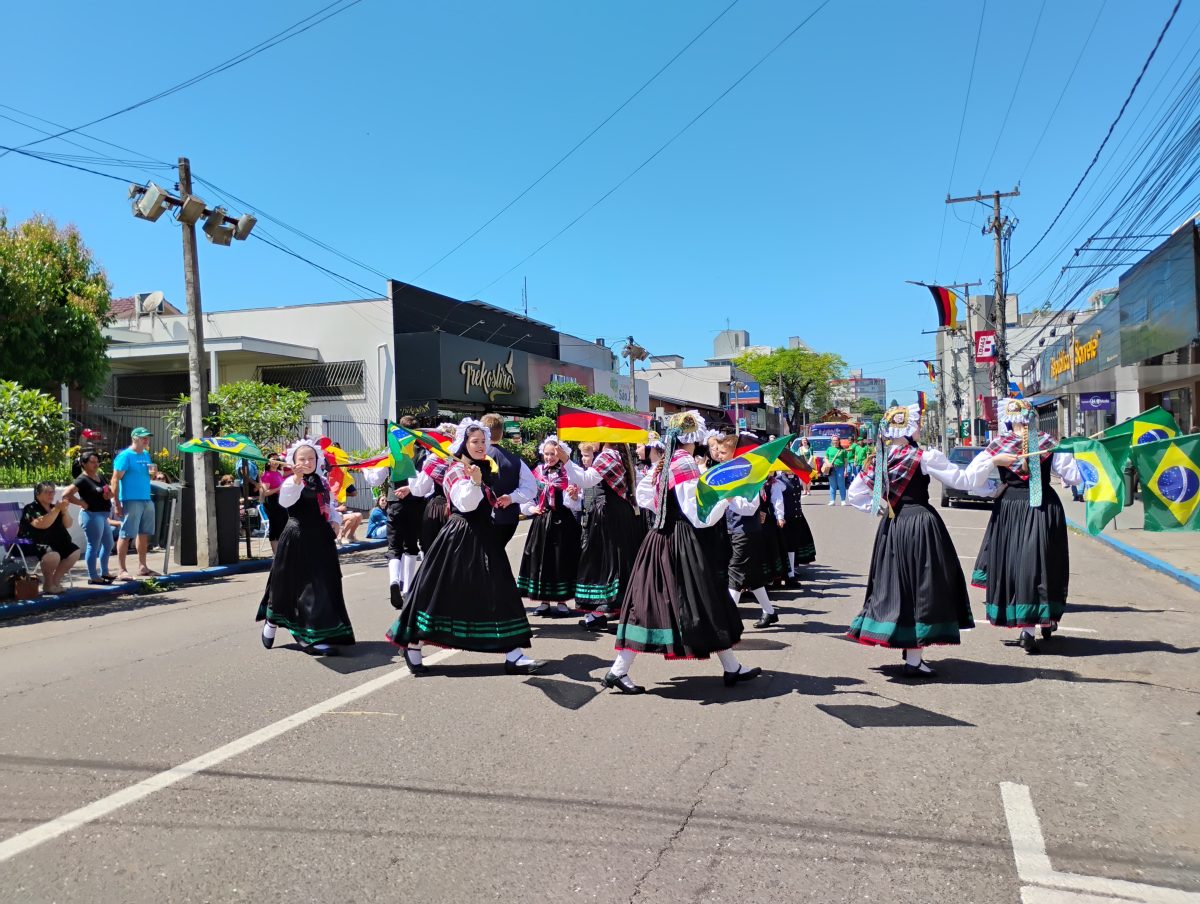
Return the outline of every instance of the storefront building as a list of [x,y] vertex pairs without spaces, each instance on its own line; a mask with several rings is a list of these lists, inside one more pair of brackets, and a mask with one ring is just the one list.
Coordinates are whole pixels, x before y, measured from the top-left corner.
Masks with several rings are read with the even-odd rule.
[[1127,419],[1148,408],[1161,406],[1173,415],[1184,433],[1200,431],[1200,267],[1196,266],[1200,249],[1195,221],[1190,221],[1121,277],[1117,291],[1091,319],[1045,350],[1028,376],[1027,389],[1042,397],[1058,401],[1056,416],[1060,434],[1089,435]]

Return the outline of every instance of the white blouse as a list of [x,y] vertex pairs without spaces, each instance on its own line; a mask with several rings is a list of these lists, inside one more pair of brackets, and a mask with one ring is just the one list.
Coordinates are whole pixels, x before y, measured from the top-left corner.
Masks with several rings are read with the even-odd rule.
[[[673,490],[681,511],[693,526],[699,529],[715,525],[724,515],[730,501],[726,499],[719,500],[703,521],[699,518],[696,492],[698,481],[688,480],[676,485]],[[658,501],[653,471],[641,478],[636,487],[636,497],[639,506],[656,512]],[[668,474],[662,474],[663,479],[668,479]]]

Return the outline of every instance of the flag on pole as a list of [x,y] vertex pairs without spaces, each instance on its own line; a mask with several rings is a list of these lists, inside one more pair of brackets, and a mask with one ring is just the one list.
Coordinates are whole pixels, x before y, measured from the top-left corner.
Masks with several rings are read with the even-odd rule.
[[595,411],[567,406],[559,404],[557,419],[557,434],[562,440],[608,443],[645,443],[648,439],[648,415],[603,411]]
[[920,413],[924,414],[927,409],[926,393],[922,391],[917,391],[917,399]]
[[751,499],[757,495],[781,453],[793,439],[795,435],[787,435],[757,447],[711,468],[700,477],[697,488],[697,505],[699,517],[705,519],[719,500],[735,497]]
[[177,447],[180,452],[195,454],[210,452],[233,455],[252,461],[260,463],[266,463],[266,457],[251,439],[242,434],[235,433],[227,436],[214,437],[210,436],[194,438],[181,443]]
[[[798,477],[807,485],[811,482],[813,471],[812,467],[807,458],[798,453],[800,440],[797,436],[779,454],[778,458],[770,468],[770,472],[791,473]],[[745,435],[740,435],[739,444],[735,451],[735,455],[741,455],[759,448],[763,445],[755,440],[751,440]]]
[[932,361],[928,360],[921,360],[921,362],[926,368],[928,378],[931,384],[936,384],[936,370]]
[[1057,451],[1072,452],[1083,478],[1083,495],[1086,505],[1086,528],[1090,534],[1097,535],[1123,509],[1125,498],[1125,489],[1121,471],[1128,456],[1128,447],[1120,437],[1115,440],[1099,440],[1083,437],[1067,437],[1056,446]]
[[1106,439],[1125,438],[1133,446],[1169,439],[1179,435],[1179,427],[1173,416],[1160,406],[1156,406],[1104,431],[1102,436]]
[[414,436],[401,430],[400,426],[389,420],[387,428],[387,439],[391,465],[391,481],[396,482],[408,479],[416,476],[414,453],[417,444]]
[[389,421],[389,436],[394,429],[402,434],[410,436],[416,442],[431,452],[444,458],[450,458],[449,447],[451,443],[451,438],[441,433],[409,428]]
[[958,297],[951,289],[945,287],[923,284],[931,292],[937,310],[939,326],[955,330],[959,325],[957,319]]
[[1130,447],[1130,454],[1143,486],[1144,529],[1148,531],[1200,531],[1200,433],[1137,444]]

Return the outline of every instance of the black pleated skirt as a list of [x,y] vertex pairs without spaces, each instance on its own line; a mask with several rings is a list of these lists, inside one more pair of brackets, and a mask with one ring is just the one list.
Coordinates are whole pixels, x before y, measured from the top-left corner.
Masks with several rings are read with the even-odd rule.
[[736,590],[752,590],[764,586],[763,561],[763,549],[766,535],[761,531],[740,531],[728,533],[731,552],[728,561],[726,578],[728,588]]
[[629,584],[631,571],[644,530],[629,503],[618,497],[598,496],[590,514],[577,574],[575,597],[577,608],[585,610],[603,609],[613,612],[618,611]]
[[772,514],[769,513],[762,526],[762,532],[760,565],[761,581],[758,586],[771,586],[785,579],[788,573],[787,560],[782,544],[781,532]]
[[355,638],[344,600],[339,559],[333,531],[324,520],[300,522],[289,518],[281,534],[257,617],[288,630],[299,641],[306,644],[325,643],[335,645],[353,645]]
[[447,522],[449,515],[449,506],[446,497],[440,493],[435,493],[428,501],[423,511],[420,533],[420,549],[427,554],[432,547],[434,541]]
[[893,518],[881,518],[875,538],[864,606],[849,628],[848,636],[862,643],[897,648],[915,648],[933,645],[960,643],[960,630],[974,627],[966,584],[953,542],[942,520],[934,509],[926,502],[903,502]]
[[522,556],[517,583],[518,589],[531,601],[560,602],[574,598],[581,544],[581,529],[573,513],[564,507],[548,511],[532,519]]
[[1044,490],[1042,505],[1036,508],[1029,506],[1028,488],[1010,486],[995,504],[980,553],[986,572],[986,612],[989,622],[997,626],[1016,627],[1044,626],[1060,621],[1066,608],[1069,578],[1068,534],[1064,510],[1056,493],[1049,489]]
[[815,540],[806,517],[801,511],[797,517],[787,518],[784,526],[781,530],[781,542],[785,553],[794,553],[796,565],[810,564],[816,560]]

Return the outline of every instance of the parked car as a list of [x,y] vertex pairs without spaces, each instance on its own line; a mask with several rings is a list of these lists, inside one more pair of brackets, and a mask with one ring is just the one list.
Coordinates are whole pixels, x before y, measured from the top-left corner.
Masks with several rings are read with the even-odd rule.
[[[993,505],[994,499],[972,495],[966,491],[955,489],[942,485],[941,490],[941,507],[948,507],[965,502],[988,506]],[[982,451],[980,447],[972,446],[960,446],[950,450],[948,457],[951,463],[963,469]]]

